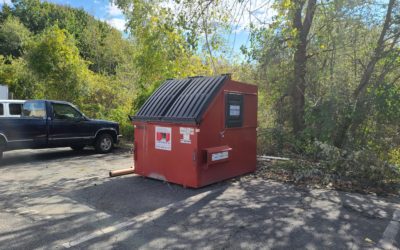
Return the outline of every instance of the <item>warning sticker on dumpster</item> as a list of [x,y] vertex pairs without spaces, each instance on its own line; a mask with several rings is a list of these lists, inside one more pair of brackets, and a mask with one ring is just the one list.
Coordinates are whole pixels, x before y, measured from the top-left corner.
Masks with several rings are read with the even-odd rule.
[[191,137],[189,136],[194,135],[194,130],[193,128],[181,127],[180,126],[180,131],[181,137],[180,142],[184,144],[191,144]]
[[218,161],[220,160],[227,159],[229,156],[229,152],[227,151],[223,151],[225,152],[213,153],[211,157],[212,159],[210,160],[214,161]]
[[155,130],[155,147],[156,149],[165,150],[171,151],[172,143],[172,136],[171,128],[169,127],[156,127]]

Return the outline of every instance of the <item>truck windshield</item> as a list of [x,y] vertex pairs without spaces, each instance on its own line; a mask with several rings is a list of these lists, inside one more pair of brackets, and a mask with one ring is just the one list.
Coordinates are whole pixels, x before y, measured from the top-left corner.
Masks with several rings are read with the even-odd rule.
[[45,104],[43,101],[39,101],[37,102],[26,102],[23,106],[22,116],[24,117],[37,118],[44,118],[46,117],[46,113]]

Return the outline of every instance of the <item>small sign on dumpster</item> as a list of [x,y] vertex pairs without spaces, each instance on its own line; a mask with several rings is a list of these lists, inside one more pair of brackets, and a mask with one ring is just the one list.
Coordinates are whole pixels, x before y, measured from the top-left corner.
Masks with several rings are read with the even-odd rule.
[[184,144],[191,144],[191,135],[194,135],[194,129],[192,128],[184,127],[180,127],[180,133],[182,137],[181,136],[180,142]]
[[169,127],[158,127],[157,125],[156,130],[155,147],[156,149],[165,150],[171,151],[172,146],[171,139],[171,128]]

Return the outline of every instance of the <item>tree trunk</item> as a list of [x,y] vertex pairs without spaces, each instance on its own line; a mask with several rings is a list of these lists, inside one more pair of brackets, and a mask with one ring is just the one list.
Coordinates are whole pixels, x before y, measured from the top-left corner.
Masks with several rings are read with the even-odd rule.
[[396,0],[390,0],[387,10],[383,27],[379,38],[373,54],[367,66],[364,71],[359,84],[356,89],[353,93],[354,102],[353,109],[351,116],[345,119],[339,127],[336,135],[334,141],[334,145],[340,148],[344,145],[346,141],[349,128],[352,127],[354,129],[363,122],[365,116],[363,116],[358,112],[362,112],[364,104],[364,100],[365,90],[370,83],[371,78],[375,69],[376,65],[381,58],[383,53],[384,53],[385,37],[390,29],[391,23],[391,17],[394,5]]
[[300,0],[296,2],[293,19],[293,26],[298,32],[296,48],[294,55],[294,81],[291,88],[292,108],[292,120],[293,132],[297,134],[305,129],[305,121],[304,117],[305,113],[305,93],[307,85],[306,83],[307,63],[307,47],[308,43],[307,39],[312,23],[314,16],[316,5],[316,0],[308,0],[306,13],[303,21],[302,15],[305,2]]

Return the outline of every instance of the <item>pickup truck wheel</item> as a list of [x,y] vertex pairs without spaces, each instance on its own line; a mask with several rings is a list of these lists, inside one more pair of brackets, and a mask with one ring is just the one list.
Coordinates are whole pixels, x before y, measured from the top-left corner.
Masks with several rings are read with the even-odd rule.
[[111,152],[113,148],[113,139],[111,135],[109,134],[102,134],[96,139],[95,148],[98,153],[99,153],[103,154]]
[[79,151],[83,150],[85,146],[71,146],[71,149],[75,151]]
[[5,145],[5,139],[4,141],[1,137],[0,140],[0,161],[1,161],[3,157],[3,153],[5,148],[6,143]]

